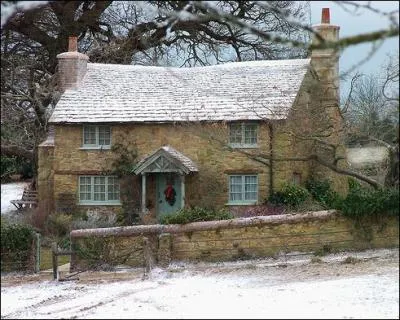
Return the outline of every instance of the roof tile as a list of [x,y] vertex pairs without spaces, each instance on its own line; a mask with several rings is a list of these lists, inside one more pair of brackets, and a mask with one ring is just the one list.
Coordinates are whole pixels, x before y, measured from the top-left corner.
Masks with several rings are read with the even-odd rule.
[[310,64],[310,59],[298,59],[296,60],[279,60],[236,62],[204,67],[182,68],[89,63],[87,73],[79,88],[66,90],[58,102],[50,119],[50,123],[136,122],[204,121],[235,120],[285,119],[296,97]]

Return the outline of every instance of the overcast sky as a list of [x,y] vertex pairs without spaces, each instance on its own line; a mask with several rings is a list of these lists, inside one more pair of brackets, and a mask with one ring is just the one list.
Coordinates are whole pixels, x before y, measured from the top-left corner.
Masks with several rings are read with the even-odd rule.
[[[330,12],[331,24],[335,24],[340,26],[340,38],[368,32],[380,30],[389,26],[390,24],[389,20],[377,14],[365,9],[361,9],[354,13],[347,12],[337,4],[332,1],[310,1],[311,7],[311,24],[320,24],[322,8],[330,8]],[[382,65],[387,59],[387,54],[398,54],[399,50],[399,36],[385,40],[380,48],[373,55],[370,59],[357,68],[358,71],[367,74],[378,74]],[[345,49],[341,54],[339,62],[339,67],[341,74],[347,71],[368,56],[372,48],[372,44],[361,44]],[[374,8],[387,12],[388,11],[399,10],[399,1],[369,1]],[[341,95],[345,94],[349,89],[349,85],[351,77],[346,80],[341,80]],[[368,1],[354,1],[364,4],[368,3]]]

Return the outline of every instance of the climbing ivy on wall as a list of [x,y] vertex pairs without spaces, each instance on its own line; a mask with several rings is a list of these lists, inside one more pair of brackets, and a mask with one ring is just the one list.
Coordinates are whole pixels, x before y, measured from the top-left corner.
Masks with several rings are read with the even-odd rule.
[[136,143],[127,132],[123,132],[116,135],[114,138],[116,142],[112,144],[111,151],[112,155],[107,163],[107,169],[103,170],[105,174],[109,174],[118,176],[120,180],[120,193],[122,205],[122,211],[117,218],[117,222],[122,225],[131,225],[139,222],[140,192],[140,185],[137,177],[133,174],[132,170],[137,162],[138,154]]
[[133,142],[128,141],[124,143],[118,142],[113,144],[111,148],[111,152],[113,153],[113,159],[111,163],[111,172],[116,175],[120,177],[132,174],[132,167],[136,164],[138,155],[136,144]]

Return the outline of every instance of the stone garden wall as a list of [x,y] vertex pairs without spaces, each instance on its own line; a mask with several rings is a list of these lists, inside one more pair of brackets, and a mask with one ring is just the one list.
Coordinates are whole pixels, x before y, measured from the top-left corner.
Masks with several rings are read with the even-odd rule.
[[333,210],[287,215],[265,216],[218,221],[190,223],[185,225],[146,225],[97,229],[75,230],[71,232],[71,242],[74,253],[71,260],[71,270],[86,268],[101,268],[122,264],[132,266],[144,266],[146,259],[163,267],[172,261],[223,261],[273,256],[283,252],[333,252],[343,250],[360,250],[373,248],[398,247],[399,243],[399,228],[398,217],[383,218],[379,221],[365,220],[357,222],[343,217]]

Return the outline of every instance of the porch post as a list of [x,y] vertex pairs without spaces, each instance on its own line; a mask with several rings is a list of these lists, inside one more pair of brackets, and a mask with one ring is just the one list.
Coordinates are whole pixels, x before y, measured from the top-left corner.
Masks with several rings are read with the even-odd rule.
[[183,173],[181,176],[181,207],[184,208],[185,204],[185,176]]
[[146,209],[146,173],[142,173],[142,194],[141,209],[142,213],[145,213]]

